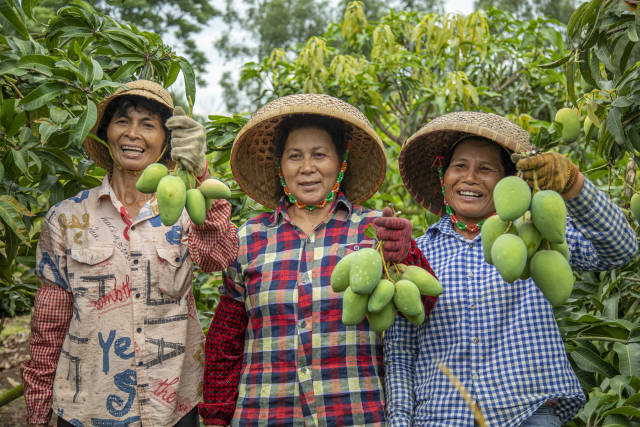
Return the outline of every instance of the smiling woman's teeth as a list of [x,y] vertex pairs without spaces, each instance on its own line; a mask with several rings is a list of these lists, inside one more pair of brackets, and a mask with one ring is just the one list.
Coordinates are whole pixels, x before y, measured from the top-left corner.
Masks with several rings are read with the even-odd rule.
[[121,147],[122,151],[133,151],[141,153],[144,151],[142,148],[133,146],[123,146]]
[[463,196],[480,197],[480,194],[468,191],[459,191],[459,194]]

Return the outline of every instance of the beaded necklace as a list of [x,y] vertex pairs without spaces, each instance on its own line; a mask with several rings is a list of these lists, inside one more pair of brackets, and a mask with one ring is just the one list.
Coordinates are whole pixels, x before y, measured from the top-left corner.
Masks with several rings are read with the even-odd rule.
[[285,195],[291,203],[300,209],[305,209],[312,211],[318,208],[322,208],[330,202],[334,200],[335,196],[340,189],[340,185],[344,177],[346,170],[349,151],[350,143],[347,143],[346,148],[343,154],[343,160],[336,181],[331,190],[323,201],[314,205],[307,205],[298,201],[290,191],[284,179],[281,166],[279,161],[277,162],[278,174]]
[[450,215],[451,223],[452,221],[453,226],[463,231],[466,231],[472,233],[476,233],[480,231],[482,226],[486,220],[486,218],[482,220],[476,224],[467,224],[459,219],[455,214],[450,206],[444,197],[445,193],[444,175],[442,165],[443,156],[436,156],[432,165],[433,168],[437,161],[438,165],[437,169],[442,191],[443,199],[445,207],[446,213]]

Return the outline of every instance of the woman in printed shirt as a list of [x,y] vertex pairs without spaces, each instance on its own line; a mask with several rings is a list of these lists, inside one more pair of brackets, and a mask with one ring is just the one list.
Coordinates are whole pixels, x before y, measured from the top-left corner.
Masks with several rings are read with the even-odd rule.
[[[237,260],[225,273],[223,294],[207,337],[204,396],[200,411],[206,425],[268,425],[371,426],[384,424],[384,403],[382,385],[382,359],[380,339],[365,321],[353,327],[341,323],[342,297],[331,290],[329,279],[334,265],[349,252],[375,245],[364,233],[368,225],[374,223],[380,239],[385,240],[385,258],[430,267],[411,243],[411,225],[409,221],[366,209],[356,204],[369,198],[378,188],[385,176],[386,160],[383,145],[365,116],[350,104],[326,95],[300,94],[279,98],[260,109],[241,130],[234,143],[231,155],[231,167],[238,185],[252,198],[274,211],[260,214],[238,229],[240,247]],[[426,297],[424,301],[427,314],[435,299]]]
[[426,208],[444,217],[416,241],[442,283],[444,290],[425,325],[416,327],[399,318],[386,332],[384,345],[388,418],[390,426],[474,426],[473,413],[448,378],[437,368],[440,362],[446,365],[468,391],[489,426],[558,426],[573,418],[585,401],[585,396],[567,358],[551,305],[531,279],[506,283],[494,267],[484,261],[479,228],[484,219],[494,214],[493,188],[503,176],[514,174],[516,166],[531,186],[535,175],[541,188],[555,190],[563,196],[569,213],[566,238],[571,254],[571,264],[575,269],[604,270],[624,265],[637,253],[637,238],[619,208],[580,173],[566,157],[553,152],[524,156],[514,166],[509,153],[531,152],[528,132],[498,115],[461,111],[434,119],[408,139],[399,156],[399,165],[404,182],[412,196]]
[[46,216],[39,239],[36,258],[37,272],[42,284],[36,295],[32,319],[31,358],[22,368],[29,424],[47,425],[53,408],[57,415],[57,426],[121,425],[134,426],[199,426],[197,407],[201,395],[204,337],[197,317],[191,285],[194,259],[206,271],[225,269],[235,258],[237,251],[236,229],[230,221],[230,204],[224,200],[213,202],[204,224],[195,227],[185,212],[174,226],[164,226],[160,221],[155,194],[144,194],[135,189],[139,174],[152,162],[162,162],[171,167],[178,161],[201,180],[207,177],[205,132],[202,126],[186,116],[180,107],[174,108],[171,96],[162,86],[150,81],[140,80],[128,83],[99,104],[97,121],[92,133],[108,143],[108,149],[92,137],[85,139],[84,146],[93,161],[108,172],[100,186],[85,191],[52,207]]

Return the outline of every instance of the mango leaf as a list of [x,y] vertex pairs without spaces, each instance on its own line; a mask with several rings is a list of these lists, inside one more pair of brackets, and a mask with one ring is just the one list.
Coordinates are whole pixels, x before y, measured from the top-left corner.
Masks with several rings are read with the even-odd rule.
[[11,25],[16,32],[22,37],[26,39],[30,39],[30,35],[24,20],[18,10],[13,7],[13,1],[9,0],[0,0],[0,13]]
[[609,110],[607,117],[607,129],[615,139],[618,144],[624,145],[626,140],[621,120],[622,116],[621,111],[617,108],[614,107]]
[[[608,410],[602,413],[603,416],[614,415],[616,414],[629,416],[634,417],[640,417],[640,409],[630,406],[623,406]],[[621,424],[624,426],[625,424]]]
[[612,366],[600,357],[600,355],[583,347],[575,350],[570,353],[575,363],[583,370],[594,373],[598,373],[606,377],[612,377],[618,374]]
[[91,100],[87,98],[87,105],[85,110],[79,118],[78,121],[74,127],[72,135],[72,140],[77,144],[81,144],[87,136],[92,128],[95,124],[97,119],[97,108],[95,103]]
[[33,16],[32,12],[33,8],[37,4],[38,0],[22,0],[21,2],[21,6],[25,15],[30,19],[34,19]]
[[65,86],[58,83],[47,82],[39,86],[24,97],[21,101],[21,103],[26,111],[34,110],[43,106],[48,102],[63,94],[65,91]]
[[631,343],[626,345],[617,341],[613,347],[618,356],[619,362],[619,370],[622,375],[633,376],[631,375],[640,376],[640,343]]
[[371,224],[370,224],[366,227],[365,231],[365,235],[372,239],[378,240],[377,231],[376,233],[375,227]]
[[24,244],[30,245],[30,242],[27,228],[22,217],[25,216],[34,216],[31,212],[23,206],[13,197],[6,195],[0,195],[0,216],[4,221]]
[[192,67],[188,61],[181,57],[177,60],[180,65],[180,68],[183,74],[185,86],[185,90],[187,98],[191,104],[195,103],[196,90],[195,81],[195,75]]

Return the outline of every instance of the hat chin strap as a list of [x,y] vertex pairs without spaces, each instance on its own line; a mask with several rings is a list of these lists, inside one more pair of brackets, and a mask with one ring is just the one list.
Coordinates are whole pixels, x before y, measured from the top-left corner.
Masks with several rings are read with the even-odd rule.
[[[125,172],[125,173],[136,176],[141,175],[144,171],[144,169],[140,170],[132,170],[123,168],[115,159],[113,155],[112,154],[110,147],[107,146],[108,151],[111,158],[114,166],[118,169]],[[165,144],[161,152],[154,162],[152,163],[157,163],[164,155],[166,152],[167,148],[169,144]]]

